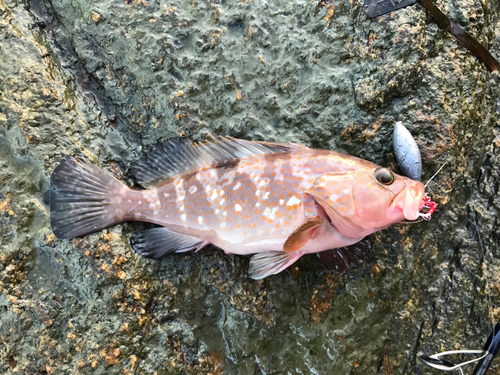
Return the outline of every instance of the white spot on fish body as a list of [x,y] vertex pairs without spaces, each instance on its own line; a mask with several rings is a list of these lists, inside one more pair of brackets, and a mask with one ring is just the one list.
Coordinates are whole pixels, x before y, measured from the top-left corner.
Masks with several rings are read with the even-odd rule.
[[280,205],[283,205],[285,201],[282,199],[280,199],[279,202]]
[[224,211],[223,214],[223,216],[227,216],[227,211]]
[[237,202],[237,204],[235,204],[234,209],[235,207],[235,211],[239,212],[243,211],[242,210],[241,204],[240,206]]
[[217,178],[217,173],[215,169],[210,169],[208,173],[209,173],[210,178],[215,179]]
[[198,223],[201,225],[203,222],[203,217],[202,216],[198,216]]
[[220,225],[220,228],[225,228],[226,224],[226,222],[222,222]]
[[329,199],[335,202],[339,196],[334,194],[332,195],[330,195]]
[[223,199],[220,201],[220,205],[223,205],[225,203],[225,199]]
[[258,182],[256,181],[258,189],[259,188],[267,185],[268,181],[263,179],[263,180],[258,181]]
[[256,202],[256,207],[260,207],[262,205],[258,202]]
[[265,216],[269,219],[274,220],[275,218],[275,214],[278,209],[278,207],[275,207],[271,209],[267,206],[264,211],[263,214],[263,216]]
[[297,204],[299,204],[301,202],[300,199],[298,199],[295,195],[293,196],[288,200],[286,204],[287,206],[291,206]]
[[241,186],[241,182],[240,184],[239,180],[233,188],[233,191],[238,190]]
[[151,188],[153,189],[146,190],[142,192],[142,196],[148,203],[153,204],[159,204],[158,192],[156,188]]
[[215,212],[215,214],[218,214],[219,213],[219,209],[216,209]]
[[168,193],[163,193],[163,196],[166,198],[170,196],[170,194]]
[[189,193],[193,194],[197,191],[197,187],[194,185],[192,185],[189,189]]
[[183,205],[182,204],[179,208],[180,211],[184,211],[185,210],[185,206]]
[[179,183],[174,183],[176,194],[176,201],[179,206],[181,203],[185,198],[185,193],[186,193],[183,187],[184,183],[184,179],[180,178],[179,178],[175,181]]
[[269,196],[270,192],[266,192],[266,193],[262,198],[263,200],[267,200]]
[[218,194],[217,193],[217,189],[214,189],[212,192],[212,196],[211,194],[210,199],[214,200],[215,199],[216,199]]
[[185,213],[180,216],[181,218],[181,220],[185,222],[187,218]]

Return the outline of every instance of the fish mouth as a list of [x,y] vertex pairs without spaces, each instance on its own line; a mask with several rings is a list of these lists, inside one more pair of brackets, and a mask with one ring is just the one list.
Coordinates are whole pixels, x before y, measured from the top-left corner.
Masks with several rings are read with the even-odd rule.
[[423,215],[420,211],[426,207],[425,194],[425,187],[421,182],[417,181],[410,180],[406,185],[406,187],[396,194],[392,202],[392,206],[396,209],[402,210],[403,215],[406,220],[415,220],[419,217]]
[[424,207],[425,186],[420,182],[411,181],[412,186],[408,187],[407,190],[404,202],[403,211],[404,216],[408,220],[413,220],[417,219],[420,215],[420,210]]

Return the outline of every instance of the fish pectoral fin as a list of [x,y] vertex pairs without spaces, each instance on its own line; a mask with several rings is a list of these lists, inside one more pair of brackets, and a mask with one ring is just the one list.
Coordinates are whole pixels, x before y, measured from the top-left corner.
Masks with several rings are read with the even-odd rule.
[[164,255],[175,252],[182,252],[199,249],[202,244],[207,244],[198,238],[172,231],[165,227],[159,227],[141,231],[132,235],[130,243],[135,252],[140,255],[147,257],[158,258]]
[[249,275],[252,279],[259,280],[271,275],[276,274],[287,268],[302,256],[302,253],[295,252],[291,254],[286,254],[282,252],[265,252],[256,254],[251,258],[249,268]]
[[312,237],[315,231],[315,229],[323,223],[323,221],[320,216],[315,216],[310,218],[290,235],[285,242],[283,248],[284,252],[288,254],[296,251],[303,247]]
[[353,223],[350,219],[342,215],[332,206],[326,202],[320,197],[314,194],[308,193],[325,211],[331,222],[334,227],[339,231],[346,236],[351,237],[363,237],[373,232]]

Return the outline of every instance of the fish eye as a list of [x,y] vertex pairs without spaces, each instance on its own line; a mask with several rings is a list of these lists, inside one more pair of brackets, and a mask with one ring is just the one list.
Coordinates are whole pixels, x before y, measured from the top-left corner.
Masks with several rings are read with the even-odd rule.
[[394,181],[394,176],[392,172],[386,168],[382,167],[375,168],[374,175],[376,179],[376,180],[385,185],[391,185]]

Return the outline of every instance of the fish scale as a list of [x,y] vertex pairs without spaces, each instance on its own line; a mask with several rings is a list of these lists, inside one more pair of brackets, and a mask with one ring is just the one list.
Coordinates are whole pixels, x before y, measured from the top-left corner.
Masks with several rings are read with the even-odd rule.
[[[197,207],[195,211],[186,210],[187,220],[176,224],[182,224],[202,230],[214,230],[220,232],[219,236],[225,241],[236,243],[243,241],[248,236],[261,235],[268,232],[272,233],[279,229],[284,229],[284,235],[291,233],[294,228],[293,223],[302,217],[301,188],[306,188],[306,183],[302,184],[304,173],[292,173],[291,165],[297,158],[291,158],[276,158],[272,161],[256,157],[248,158],[239,162],[231,168],[225,168],[223,173],[215,174],[205,170],[197,173],[188,181],[184,182],[188,188],[196,187],[196,192],[186,197],[185,203],[186,207]],[[194,181],[200,181],[200,187],[204,184],[209,189],[201,189],[196,185],[190,185]],[[270,226],[257,226],[255,223],[261,220],[267,222]],[[276,169],[286,178],[276,179],[277,174]],[[206,207],[210,210],[204,210],[202,215],[198,211],[200,207]],[[202,225],[200,225],[198,217],[202,218]],[[158,224],[170,224],[167,222],[159,222]],[[234,223],[231,227],[226,223]],[[163,202],[165,206],[169,202]]]
[[58,238],[71,238],[93,232],[123,221],[140,221],[153,223],[161,226],[133,234],[131,241],[134,248],[141,255],[156,257],[169,253],[200,249],[209,243],[218,246],[227,253],[254,254],[250,262],[249,276],[258,279],[280,272],[305,254],[343,247],[358,242],[365,236],[406,218],[412,220],[424,215],[419,211],[428,204],[424,200],[424,188],[421,183],[395,174],[366,160],[332,151],[310,149],[302,145],[245,141],[229,138],[222,138],[211,143],[193,144],[184,140],[167,140],[131,166],[130,172],[146,190],[130,189],[92,164],[83,160],[66,157],[55,170],[51,178],[51,221],[54,232]]

